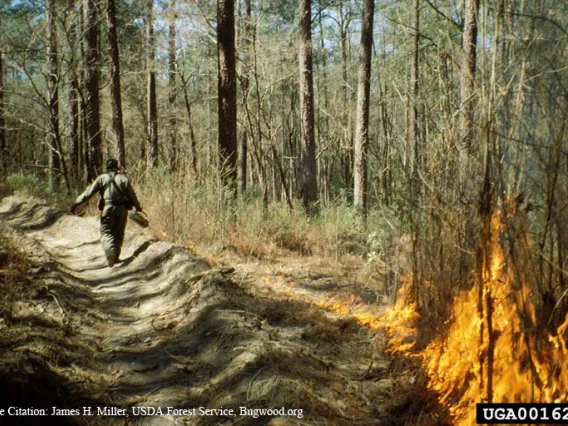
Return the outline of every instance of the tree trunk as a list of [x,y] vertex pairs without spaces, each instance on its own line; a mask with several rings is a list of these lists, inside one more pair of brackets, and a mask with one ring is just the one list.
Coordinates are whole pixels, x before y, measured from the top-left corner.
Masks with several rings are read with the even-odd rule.
[[477,35],[478,30],[477,17],[479,9],[479,0],[465,0],[465,10],[463,38],[463,56],[460,83],[459,135],[458,147],[459,151],[460,177],[460,183],[462,190],[469,192],[465,187],[471,185],[466,183],[471,182],[471,163],[474,123],[474,105],[473,100],[475,84],[476,57]]
[[109,45],[110,69],[110,85],[112,105],[112,124],[115,141],[115,146],[118,164],[122,167],[126,166],[125,156],[124,135],[121,95],[120,82],[120,70],[119,51],[117,39],[116,17],[115,6],[115,0],[107,0],[108,41]]
[[365,216],[367,209],[367,159],[368,143],[369,113],[370,82],[371,68],[371,56],[373,40],[373,28],[374,0],[365,0],[362,23],[361,38],[361,49],[359,69],[356,114],[356,128],[354,152],[354,204]]
[[80,90],[78,91],[79,97],[79,177],[80,181],[84,177],[88,171],[89,160],[88,149],[88,142],[86,120],[86,95],[85,91],[86,83],[86,73],[85,69],[86,59],[86,46],[85,39],[86,23],[84,9],[84,0],[79,0],[79,20],[78,25],[79,29],[78,33],[81,58],[83,58],[83,66],[79,66],[78,77],[78,82]]
[[61,172],[59,145],[59,97],[58,64],[57,33],[55,19],[55,5],[53,0],[47,0],[46,5],[46,22],[48,34],[47,59],[47,83],[50,125],[47,139],[49,154],[49,190],[55,190],[60,182]]
[[348,55],[347,46],[348,30],[351,19],[351,16],[345,16],[344,7],[344,0],[340,0],[339,5],[339,13],[340,19],[339,23],[340,31],[341,59],[341,73],[342,77],[341,94],[343,109],[341,116],[343,131],[343,143],[341,147],[341,159],[346,187],[350,187],[353,177],[352,165],[353,161],[353,152],[351,126],[349,115],[349,98],[348,93],[349,89],[348,76]]
[[[251,0],[244,0],[245,12],[244,39],[244,47],[242,81],[243,105],[246,112],[247,107],[249,86],[249,65],[251,37]],[[243,129],[239,139],[238,154],[238,171],[237,176],[239,192],[243,194],[246,190],[247,184],[247,171],[248,131],[247,126],[243,126]]]
[[415,212],[415,207],[419,193],[419,187],[418,170],[421,164],[419,144],[419,127],[418,104],[419,82],[419,42],[420,19],[419,0],[413,0],[412,21],[412,39],[413,45],[410,78],[409,117],[409,183],[408,187],[409,201],[408,211],[412,242],[412,282],[411,291],[414,299],[420,307],[425,302],[419,298],[420,278],[420,268],[418,262],[419,257],[418,246],[420,230],[418,225],[419,221],[419,212]]
[[303,173],[303,187],[302,191],[304,208],[308,214],[315,214],[317,211],[315,204],[318,198],[317,175],[317,170],[315,150],[314,105],[312,58],[311,13],[311,0],[301,0],[300,7],[300,29],[299,52],[300,93],[301,134],[303,153],[302,151]]
[[88,160],[87,169],[87,177],[88,181],[94,180],[101,171],[102,160],[101,145],[100,120],[99,87],[100,70],[99,69],[99,24],[97,6],[97,0],[84,0],[84,11],[85,27],[84,31],[85,43],[85,123],[87,139]]
[[[80,63],[78,64],[75,59],[75,50],[71,59],[68,85],[69,85],[68,95],[69,111],[68,120],[70,144],[69,161],[69,175],[70,181],[74,184],[78,183],[80,166],[80,146],[79,107],[80,85],[76,68],[80,67]],[[80,16],[72,15],[71,18],[72,22],[68,25],[67,36],[71,45],[75,46],[75,42],[81,42],[78,38],[80,33]],[[66,15],[70,12],[75,10],[75,0],[69,0]]]
[[[325,112],[329,111],[329,99],[328,88],[330,85],[328,79],[328,74],[327,53],[325,45],[325,40],[323,20],[323,13],[319,13],[320,42],[321,66],[322,70],[321,75],[319,93],[323,92],[323,104]],[[322,194],[322,199],[324,204],[329,203],[330,185],[330,180],[327,178],[329,170],[329,159],[333,154],[319,157],[318,170],[319,174],[320,190]],[[329,116],[326,112],[323,117],[318,116],[318,142],[319,146],[325,146],[327,141],[335,139],[334,135],[330,135],[330,125]],[[337,137],[338,148],[341,148],[341,139]],[[322,104],[321,100],[317,100],[319,104]],[[323,185],[323,190],[321,189]]]
[[419,148],[419,118],[418,107],[419,85],[419,41],[420,21],[419,0],[413,0],[413,27],[412,31],[413,45],[412,59],[410,81],[411,79],[411,96],[410,105],[411,103],[409,118],[410,118],[409,129],[410,132],[409,137],[411,149],[414,150],[413,160],[411,169],[414,171],[420,166],[421,161],[420,157],[421,151]]
[[237,176],[236,170],[237,154],[237,123],[235,53],[234,0],[217,0],[217,24],[218,68],[218,141],[220,165],[222,172],[222,178],[225,185],[235,185]]
[[176,28],[175,24],[176,16],[176,0],[170,0],[169,7],[169,26],[168,49],[168,74],[169,94],[168,98],[169,112],[168,129],[169,137],[169,143],[171,151],[170,160],[170,169],[174,171],[178,169],[177,125],[175,104],[176,102],[176,70],[177,66],[176,53]]
[[247,166],[248,144],[248,134],[247,129],[243,129],[243,130],[239,138],[238,153],[238,168],[237,173],[238,189],[241,194],[245,192],[247,187]]
[[3,53],[0,49],[0,176],[7,174],[7,150],[5,128],[5,119],[4,96],[4,83],[3,60]]
[[80,151],[79,106],[79,82],[74,74],[71,79],[69,91],[69,100],[70,110],[69,114],[70,126],[70,137],[71,141],[70,156],[70,174],[73,181],[77,181],[80,177],[80,157],[81,153]]
[[182,85],[184,93],[184,98],[186,109],[188,124],[189,134],[190,138],[191,160],[192,170],[196,179],[198,175],[197,158],[197,144],[192,123],[191,104],[189,98],[187,87],[187,82],[182,76]]
[[153,0],[147,0],[147,13],[146,20],[147,42],[147,75],[148,81],[147,85],[148,117],[148,133],[150,150],[149,157],[149,168],[155,168],[158,166],[158,157],[159,153],[158,146],[158,128],[157,109],[156,86],[155,55],[155,43],[153,17]]

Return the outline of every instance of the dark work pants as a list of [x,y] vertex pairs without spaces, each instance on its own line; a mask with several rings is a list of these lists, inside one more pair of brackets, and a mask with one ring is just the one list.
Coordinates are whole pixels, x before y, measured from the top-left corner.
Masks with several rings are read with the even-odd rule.
[[104,209],[101,219],[100,229],[101,241],[106,258],[115,253],[117,261],[119,259],[127,221],[128,209],[124,206],[117,206],[107,205]]

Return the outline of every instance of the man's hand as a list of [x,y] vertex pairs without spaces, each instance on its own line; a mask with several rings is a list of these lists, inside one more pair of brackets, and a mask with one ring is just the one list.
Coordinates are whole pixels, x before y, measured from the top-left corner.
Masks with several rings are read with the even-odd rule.
[[70,212],[74,215],[76,215],[76,211],[77,211],[78,204],[73,204],[70,209]]

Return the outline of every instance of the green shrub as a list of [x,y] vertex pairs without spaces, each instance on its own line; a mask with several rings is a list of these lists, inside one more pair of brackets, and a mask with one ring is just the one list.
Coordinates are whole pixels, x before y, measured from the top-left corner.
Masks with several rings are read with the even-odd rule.
[[20,174],[12,174],[7,177],[8,184],[12,187],[14,191],[22,195],[29,196],[41,196],[45,194],[46,187],[45,183],[35,175],[22,173]]

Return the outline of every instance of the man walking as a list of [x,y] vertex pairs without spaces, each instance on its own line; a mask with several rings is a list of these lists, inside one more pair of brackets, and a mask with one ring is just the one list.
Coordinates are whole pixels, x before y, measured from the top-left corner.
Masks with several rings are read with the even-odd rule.
[[127,176],[118,172],[118,163],[116,159],[109,159],[106,164],[107,172],[97,177],[97,178],[86,191],[77,198],[71,208],[71,212],[75,214],[77,206],[87,201],[98,192],[102,198],[99,204],[99,210],[102,210],[100,229],[102,246],[108,261],[108,266],[112,268],[119,259],[127,220],[128,211],[133,207],[139,211],[143,211]]

